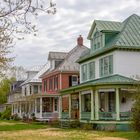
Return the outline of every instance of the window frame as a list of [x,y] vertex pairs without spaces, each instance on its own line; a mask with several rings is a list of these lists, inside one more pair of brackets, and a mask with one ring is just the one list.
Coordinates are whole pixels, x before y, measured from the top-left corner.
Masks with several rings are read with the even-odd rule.
[[99,61],[99,65],[100,77],[108,76],[109,75],[113,74],[113,55],[110,55],[106,56],[100,59]]

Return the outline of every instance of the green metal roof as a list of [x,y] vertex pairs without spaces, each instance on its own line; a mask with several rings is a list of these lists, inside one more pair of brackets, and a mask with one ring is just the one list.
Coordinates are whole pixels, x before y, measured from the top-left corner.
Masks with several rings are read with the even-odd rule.
[[123,85],[121,84],[126,85],[132,85],[137,83],[137,81],[131,78],[126,77],[121,75],[116,74],[114,75],[113,75],[106,77],[101,78],[86,82],[79,85],[75,86],[65,89],[61,90],[60,93],[64,93],[68,91],[75,90],[86,87],[90,87],[106,85]]
[[98,20],[94,20],[94,21],[90,30],[89,34],[88,35],[88,39],[90,39],[93,31],[96,25],[96,27],[97,27],[99,31],[114,32],[120,32],[121,31],[121,27],[122,23],[121,22],[111,21],[106,21]]
[[115,45],[120,46],[132,46],[130,47],[136,46],[140,47],[140,16],[133,14],[135,15],[132,15],[128,18],[122,23],[122,29],[120,33],[118,35],[117,40],[115,44]]
[[121,25],[122,23],[121,22],[111,21],[107,21],[95,20],[95,22],[97,26],[100,31],[119,31],[117,32],[121,31]]
[[96,25],[98,29],[99,28],[100,31],[104,31],[103,30],[107,32],[110,31],[114,32],[118,31],[118,33],[116,33],[116,36],[112,37],[108,43],[101,49],[100,49],[97,51],[93,52],[81,57],[77,62],[81,63],[82,62],[86,61],[86,60],[95,56],[100,55],[104,52],[108,50],[119,49],[140,49],[140,16],[134,14],[129,17],[123,22],[121,23],[122,22],[106,21],[101,21],[95,20],[93,24],[89,33],[88,38],[90,39],[92,33]]

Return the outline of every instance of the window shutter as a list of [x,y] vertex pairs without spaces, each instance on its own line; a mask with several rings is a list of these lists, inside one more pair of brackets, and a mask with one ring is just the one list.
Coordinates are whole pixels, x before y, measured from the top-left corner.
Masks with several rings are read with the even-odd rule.
[[110,73],[108,74],[113,74],[113,55],[112,55],[110,56],[109,57],[109,61],[110,65],[109,70]]
[[72,76],[69,76],[69,87],[73,86],[72,85]]
[[99,76],[102,77],[102,65],[101,67],[102,63],[102,61],[101,63],[102,59],[100,59],[99,62]]

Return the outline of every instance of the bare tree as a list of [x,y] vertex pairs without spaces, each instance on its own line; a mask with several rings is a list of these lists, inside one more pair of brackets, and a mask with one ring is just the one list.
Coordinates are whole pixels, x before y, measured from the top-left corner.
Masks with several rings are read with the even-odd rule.
[[15,38],[19,39],[23,39],[23,36],[20,35],[34,33],[34,36],[37,30],[35,24],[31,22],[31,19],[34,17],[38,17],[41,12],[43,12],[49,14],[55,14],[56,12],[55,4],[50,0],[0,0],[0,73],[2,73],[2,69],[6,66],[7,66],[8,62],[12,60],[12,59],[7,56],[7,55],[10,51],[9,47],[13,46],[13,41]]

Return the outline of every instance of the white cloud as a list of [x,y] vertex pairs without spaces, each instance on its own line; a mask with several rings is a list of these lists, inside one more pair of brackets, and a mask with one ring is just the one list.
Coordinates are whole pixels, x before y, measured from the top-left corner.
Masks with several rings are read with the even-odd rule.
[[140,1],[138,0],[120,0],[116,1],[110,0],[82,0],[84,1],[78,0],[56,0],[57,6],[57,11],[56,15],[47,15],[42,13],[36,22],[34,19],[32,19],[39,28],[38,35],[39,36],[35,37],[30,35],[25,35],[25,40],[21,41],[18,41],[14,49],[14,53],[17,57],[14,64],[19,65],[28,66],[41,64],[46,63],[47,59],[48,52],[51,51],[68,51],[73,48],[76,44],[76,40],[80,33],[81,34],[83,35],[85,44],[89,46],[89,41],[86,39],[90,28],[92,23],[94,19],[107,20],[111,20],[122,21],[128,17],[130,15],[134,13],[139,14],[140,14]]

